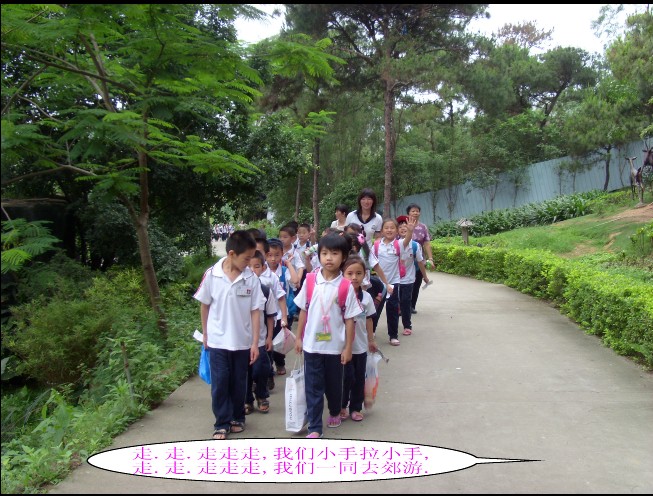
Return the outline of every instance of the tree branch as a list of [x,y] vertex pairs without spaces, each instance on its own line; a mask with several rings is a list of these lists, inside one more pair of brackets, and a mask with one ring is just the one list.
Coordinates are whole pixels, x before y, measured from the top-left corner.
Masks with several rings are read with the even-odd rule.
[[38,69],[34,74],[24,81],[21,85],[16,91],[9,99],[7,103],[3,108],[1,114],[4,115],[8,111],[10,106],[15,98],[19,95],[26,86],[40,74],[44,72],[46,67],[41,67],[43,68]]

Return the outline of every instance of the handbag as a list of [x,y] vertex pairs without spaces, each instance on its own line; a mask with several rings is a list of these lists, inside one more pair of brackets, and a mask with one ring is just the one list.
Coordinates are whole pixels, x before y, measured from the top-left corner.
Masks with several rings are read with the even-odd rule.
[[285,427],[288,432],[298,432],[302,430],[307,421],[307,407],[305,389],[305,384],[304,365],[303,361],[298,357],[290,374],[286,379],[285,396]]
[[287,328],[282,328],[275,337],[272,342],[273,346],[273,350],[277,352],[285,355],[289,353],[294,347],[296,338],[294,334]]
[[211,373],[210,368],[209,355],[208,350],[201,346],[201,351],[199,364],[198,371],[199,375],[207,384],[211,385]]

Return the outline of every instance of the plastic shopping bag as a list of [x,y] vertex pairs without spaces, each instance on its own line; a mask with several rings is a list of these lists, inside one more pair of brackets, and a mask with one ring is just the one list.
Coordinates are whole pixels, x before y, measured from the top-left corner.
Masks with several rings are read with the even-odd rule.
[[287,328],[282,328],[279,332],[275,337],[272,342],[273,346],[273,350],[284,355],[289,353],[293,348],[294,350],[296,336]]
[[285,416],[285,427],[288,432],[300,432],[307,422],[307,408],[305,390],[305,381],[303,360],[298,368],[296,363],[286,380],[285,395],[285,403],[286,407]]
[[211,377],[209,357],[208,351],[202,345],[201,350],[200,360],[198,370],[199,375],[207,384],[211,384]]
[[379,373],[378,364],[382,357],[379,353],[368,353],[367,356],[364,390],[364,407],[367,409],[371,409],[374,404],[378,389],[379,381]]

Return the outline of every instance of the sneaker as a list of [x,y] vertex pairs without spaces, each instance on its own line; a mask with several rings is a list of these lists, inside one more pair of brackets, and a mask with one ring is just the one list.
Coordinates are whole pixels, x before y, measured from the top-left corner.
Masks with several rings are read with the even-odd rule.
[[399,346],[400,344],[399,340],[395,338],[391,338],[390,340],[390,344],[393,346]]
[[342,408],[344,409],[341,409],[339,416],[341,420],[346,420],[349,416],[349,414],[346,408]]
[[409,328],[405,328],[402,335],[407,336],[412,334],[412,330]]
[[411,312],[412,314],[416,314],[417,312],[415,308],[413,308],[415,307],[411,308]]
[[341,419],[338,415],[333,417],[329,416],[328,418],[327,427],[332,428],[336,428],[340,426],[341,424]]
[[310,432],[305,438],[312,439],[322,438],[322,434],[317,432]]

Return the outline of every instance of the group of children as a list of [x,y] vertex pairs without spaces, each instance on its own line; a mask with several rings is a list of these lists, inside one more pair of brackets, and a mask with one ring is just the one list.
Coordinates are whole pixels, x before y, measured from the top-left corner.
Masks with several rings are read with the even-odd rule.
[[383,222],[379,238],[367,240],[362,226],[352,223],[343,230],[328,227],[316,245],[310,225],[286,225],[280,229],[278,238],[267,239],[256,229],[235,231],[226,241],[227,255],[207,270],[194,297],[200,301],[204,348],[210,353],[212,406],[215,419],[213,439],[226,439],[228,433],[239,433],[245,430],[245,416],[254,411],[254,401],[259,412],[268,413],[270,392],[274,387],[274,366],[277,375],[285,374],[285,356],[273,350],[272,341],[277,334],[297,320],[295,352],[303,355],[308,419],[308,438],[320,438],[323,433],[324,396],[329,413],[326,427],[337,428],[345,418],[362,421],[367,353],[377,351],[375,332],[379,318],[385,306],[390,345],[398,346],[398,324],[400,315],[406,337],[412,333],[411,312],[411,294],[416,270],[420,270],[425,282],[429,283],[420,246],[411,239],[416,222],[403,215],[397,219],[387,218]]

